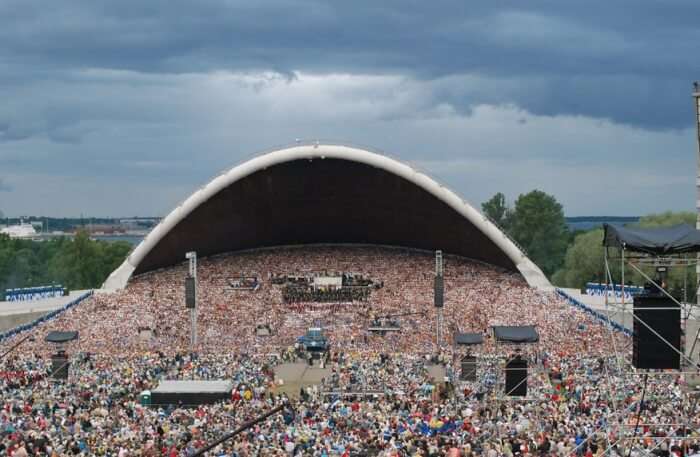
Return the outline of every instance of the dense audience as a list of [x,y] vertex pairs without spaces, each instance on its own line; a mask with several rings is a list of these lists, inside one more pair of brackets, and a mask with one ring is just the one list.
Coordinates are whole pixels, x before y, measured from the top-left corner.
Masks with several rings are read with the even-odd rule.
[[[0,362],[0,455],[185,456],[254,417],[291,398],[285,410],[208,453],[217,456],[384,456],[647,455],[693,455],[700,444],[700,419],[696,398],[683,375],[671,372],[635,373],[626,357],[632,342],[556,296],[530,289],[519,275],[466,259],[446,255],[444,325],[441,341],[436,341],[436,314],[432,305],[434,257],[429,253],[398,249],[361,247],[309,247],[262,250],[200,259],[198,273],[198,344],[191,349],[189,312],[184,303],[185,264],[135,277],[124,291],[99,294],[33,330],[33,337]],[[285,302],[285,282],[272,279],[286,276],[311,277],[326,271],[355,272],[357,278],[371,278],[381,284],[365,302]],[[236,387],[230,400],[207,406],[142,406],[138,394],[158,385],[160,379],[232,379]],[[297,338],[316,325],[324,329],[333,347],[324,364],[328,374],[320,384],[291,391],[274,376],[278,365],[295,360],[299,354]],[[43,340],[49,330],[79,330],[80,338],[66,346],[72,362],[68,381],[50,379],[50,354],[56,350]],[[517,349],[530,360],[527,398],[503,397],[503,364]],[[493,325],[536,325],[541,342],[516,347],[496,343],[489,332]],[[467,353],[478,356],[477,382],[459,381],[459,360]],[[451,336],[455,331],[484,333],[484,344],[471,348],[454,347]],[[389,318],[401,330],[379,334],[368,331],[369,326]],[[234,278],[255,278],[256,288],[233,288]],[[1,343],[0,354],[25,337],[22,333]],[[432,364],[444,367],[447,380],[436,378]]]
[[370,279],[357,274],[331,273],[326,271],[319,273],[315,273],[311,276],[285,275],[274,275],[271,282],[276,285],[283,285],[282,292],[283,300],[288,303],[313,302],[333,302],[338,303],[368,300],[373,289],[380,288],[382,284],[376,284]]
[[339,303],[343,303],[361,301],[367,301],[370,297],[371,289],[363,286],[353,287],[329,288],[315,288],[306,286],[286,285],[283,289],[283,300],[287,303],[314,302]]
[[228,284],[232,289],[243,290],[256,290],[260,287],[260,283],[257,277],[237,277],[239,278],[229,279]]

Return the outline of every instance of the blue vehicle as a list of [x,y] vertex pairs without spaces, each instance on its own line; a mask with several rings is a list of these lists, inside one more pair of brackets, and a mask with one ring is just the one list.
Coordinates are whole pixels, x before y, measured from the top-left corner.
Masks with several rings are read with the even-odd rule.
[[318,327],[312,327],[307,330],[306,334],[298,338],[298,342],[302,345],[307,352],[323,352],[327,351],[329,346],[327,338],[323,333],[322,329]]

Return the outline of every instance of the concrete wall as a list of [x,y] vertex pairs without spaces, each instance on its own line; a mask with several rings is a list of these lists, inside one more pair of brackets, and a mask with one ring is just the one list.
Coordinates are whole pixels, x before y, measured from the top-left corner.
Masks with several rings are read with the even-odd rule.
[[88,290],[71,291],[68,296],[56,297],[41,300],[29,301],[18,301],[12,302],[0,301],[0,333],[7,331],[19,326],[30,323],[35,320],[53,311],[58,310],[91,292]]
[[5,332],[3,331],[9,330],[15,327],[30,323],[35,320],[48,313],[49,311],[44,310],[44,311],[33,312],[4,315],[0,315],[0,332]]

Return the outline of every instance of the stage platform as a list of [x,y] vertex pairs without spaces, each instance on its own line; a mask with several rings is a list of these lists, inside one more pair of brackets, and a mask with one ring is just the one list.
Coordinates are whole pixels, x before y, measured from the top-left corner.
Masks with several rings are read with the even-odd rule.
[[331,370],[327,368],[320,368],[318,361],[315,361],[313,366],[310,366],[306,363],[284,363],[277,366],[274,369],[276,381],[282,380],[284,384],[277,386],[277,391],[281,393],[285,393],[291,398],[298,398],[301,387],[306,387],[314,385],[320,385],[323,378],[331,375]]
[[427,364],[425,368],[428,372],[429,376],[432,377],[437,384],[441,384],[445,382],[445,379],[447,375],[447,371],[444,365],[436,364]]
[[151,391],[151,404],[156,405],[174,405],[193,406],[203,404],[209,404],[224,400],[230,399],[234,385],[231,380],[204,381],[188,380],[164,380],[159,383],[157,388]]

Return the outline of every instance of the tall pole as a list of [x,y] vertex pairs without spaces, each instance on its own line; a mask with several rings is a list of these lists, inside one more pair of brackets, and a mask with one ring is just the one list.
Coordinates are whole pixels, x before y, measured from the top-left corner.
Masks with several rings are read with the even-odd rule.
[[442,289],[440,292],[442,303],[435,303],[437,312],[436,319],[436,344],[439,350],[442,336],[442,322],[444,302],[444,287],[443,264],[442,250],[435,251],[436,271],[435,269],[436,280],[442,285]]
[[22,344],[26,341],[31,339],[33,342],[34,334],[30,333],[16,343],[0,356],[0,361],[2,360],[16,349]]
[[197,343],[197,285],[198,287],[197,278],[197,252],[191,251],[186,253],[186,257],[189,261],[189,274],[194,280],[194,287],[195,307],[190,308],[191,326],[191,349],[193,353]]
[[[695,115],[696,132],[697,158],[696,194],[696,207],[697,213],[696,224],[696,228],[700,230],[700,84],[697,82],[693,82],[693,95]],[[696,294],[695,301],[700,307],[700,294],[697,293],[698,280],[700,280],[700,253],[697,254],[696,273]],[[687,331],[687,320],[685,318],[683,331]],[[681,349],[685,352],[685,346]]]

